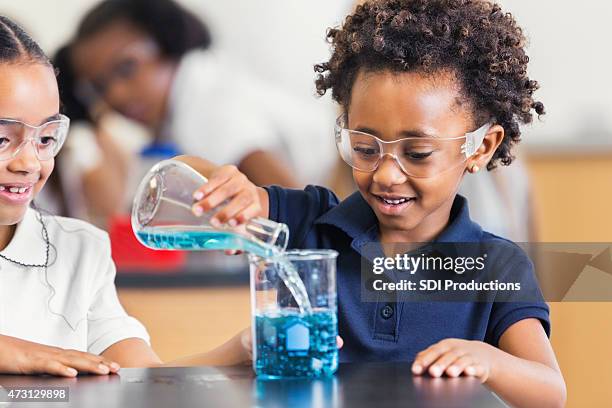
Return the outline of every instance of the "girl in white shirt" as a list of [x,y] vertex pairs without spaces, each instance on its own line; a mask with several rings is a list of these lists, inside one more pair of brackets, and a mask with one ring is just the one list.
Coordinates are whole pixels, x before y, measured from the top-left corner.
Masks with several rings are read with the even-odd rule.
[[[162,363],[150,346],[147,331],[137,320],[127,315],[119,302],[114,285],[115,268],[111,258],[109,240],[105,233],[82,221],[44,215],[29,205],[43,187],[54,167],[54,158],[65,140],[69,123],[68,118],[59,114],[60,102],[54,69],[41,49],[22,29],[5,17],[0,16],[0,373],[28,374],[43,373],[64,376],[74,376],[81,372],[104,374],[117,372],[121,366],[154,366]],[[232,364],[249,358],[238,335],[221,347],[208,353],[179,361],[183,365],[208,364]]]

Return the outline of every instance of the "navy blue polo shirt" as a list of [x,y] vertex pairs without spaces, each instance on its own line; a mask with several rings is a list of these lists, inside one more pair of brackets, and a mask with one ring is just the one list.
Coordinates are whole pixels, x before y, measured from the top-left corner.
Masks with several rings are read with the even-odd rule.
[[[550,332],[549,310],[538,289],[539,298],[520,302],[390,301],[364,302],[361,297],[362,281],[361,270],[365,247],[378,239],[378,221],[372,210],[358,191],[340,203],[332,191],[322,187],[309,186],[302,190],[285,189],[277,186],[266,187],[269,197],[269,219],[289,225],[290,234],[288,248],[315,249],[333,249],[339,252],[337,264],[338,318],[339,335],[344,339],[344,345],[340,352],[340,362],[363,361],[412,361],[418,352],[445,338],[458,338],[483,341],[496,346],[505,330],[513,324],[525,318],[539,318],[548,336]],[[457,195],[452,206],[449,222],[444,231],[435,240],[439,242],[477,242],[503,239],[482,230],[480,226],[470,219],[467,202],[464,197]],[[524,252],[520,251],[509,260],[504,260],[510,273],[529,277],[533,276],[533,266]]]

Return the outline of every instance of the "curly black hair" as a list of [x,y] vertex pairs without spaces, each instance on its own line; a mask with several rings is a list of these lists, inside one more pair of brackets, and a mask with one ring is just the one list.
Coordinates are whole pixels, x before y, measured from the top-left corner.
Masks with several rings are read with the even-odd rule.
[[538,83],[527,76],[527,68],[529,59],[525,52],[526,38],[511,14],[502,12],[500,5],[484,0],[370,0],[358,6],[341,27],[328,30],[327,37],[332,47],[332,55],[329,61],[315,65],[317,93],[322,96],[331,88],[333,99],[346,109],[349,105],[352,87],[358,72],[363,69],[368,71],[417,72],[432,74],[441,71],[451,71],[457,78],[463,98],[469,103],[475,121],[493,120],[505,129],[505,137],[487,165],[488,170],[495,169],[497,160],[508,166],[514,158],[511,152],[512,145],[520,141],[521,132],[518,125],[533,122],[533,109],[539,116],[545,113],[543,103],[533,100],[533,94],[539,87]]

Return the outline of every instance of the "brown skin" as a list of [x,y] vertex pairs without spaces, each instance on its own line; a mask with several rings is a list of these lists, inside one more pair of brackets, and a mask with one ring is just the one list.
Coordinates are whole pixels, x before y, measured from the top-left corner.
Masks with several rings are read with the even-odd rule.
[[[112,135],[105,131],[103,127],[97,127],[96,132],[96,139],[102,155],[102,159],[98,165],[83,174],[83,191],[89,213],[93,220],[102,220],[105,222],[117,213],[121,212],[127,184],[129,165],[131,158],[129,154],[120,146],[114,141]],[[111,184],[108,180],[112,180]]]
[[[169,95],[178,62],[162,56],[153,39],[142,30],[125,20],[117,20],[98,32],[76,42],[73,51],[73,60],[77,74],[82,78],[93,84],[103,85],[104,92],[100,95],[111,108],[157,132],[163,123],[166,115]],[[249,153],[239,161],[238,167],[258,185],[276,184],[288,187],[295,187],[299,185],[291,170],[277,155],[270,152],[257,150]],[[130,77],[110,79],[119,67],[126,66],[129,62],[133,62],[134,70]],[[134,49],[149,50],[139,52]]]
[[[371,73],[359,72],[352,89],[351,102],[348,108],[348,125],[350,129],[365,131],[388,142],[412,135],[423,134],[440,137],[455,137],[475,129],[471,117],[460,104],[455,82],[450,74],[438,76],[435,82],[419,74],[382,72]],[[353,177],[361,194],[376,214],[379,221],[381,242],[427,242],[432,240],[445,228],[449,218],[450,210],[464,172],[473,163],[480,162],[481,158],[472,158],[471,162],[454,167],[435,177],[427,178],[414,178],[405,174],[393,159],[385,157],[375,172],[353,171]],[[377,196],[410,197],[416,198],[401,214],[391,215],[385,213]],[[504,129],[497,127],[489,133],[490,147],[494,150],[501,141]],[[448,145],[459,150],[463,139]]]
[[[38,64],[0,64],[0,117],[20,120],[31,125],[40,125],[59,112],[59,97],[54,72],[49,66]],[[26,144],[16,158],[0,162],[0,184],[17,183],[34,183],[32,198],[40,191],[49,177],[54,167],[54,160],[39,161],[31,144]],[[0,248],[5,248],[11,238],[14,231],[14,225],[22,219],[29,203],[22,205],[12,205],[1,201],[0,206]]]
[[[0,373],[21,374],[47,374],[70,377],[74,377],[79,373],[106,374],[118,372],[120,366],[131,366],[144,367],[161,365],[161,361],[149,345],[141,339],[131,338],[120,341],[107,348],[100,356],[76,350],[68,350],[27,341],[8,336],[0,335]],[[54,70],[49,65],[27,61],[18,61],[12,64],[0,64],[0,118],[19,119],[25,123],[40,125],[59,112],[59,95]],[[33,198],[42,189],[53,169],[54,159],[40,161],[36,156],[33,147],[28,143],[15,158],[0,162],[0,184],[20,183],[33,183]],[[242,340],[245,335],[242,331],[223,345],[213,351],[182,360],[186,364],[196,365],[215,364],[232,364],[249,359],[248,351]],[[7,247],[14,234],[16,224],[22,220],[29,203],[13,204],[0,199],[0,251]],[[171,361],[168,365],[174,365]]]
[[[453,377],[464,375],[476,377],[511,405],[520,406],[564,406],[566,398],[565,384],[550,343],[539,321],[535,319],[525,319],[510,326],[501,337],[498,349],[484,342],[459,339],[446,339],[429,347],[418,354],[412,368],[414,375],[428,374],[437,377],[444,375]],[[416,131],[447,137],[462,135],[479,127],[472,119],[471,111],[461,100],[458,86],[450,74],[442,72],[431,78],[414,73],[393,74],[383,71],[374,73],[359,73],[353,86],[350,104],[347,108],[350,128],[375,133],[384,140],[392,141],[405,136],[406,131]],[[371,173],[354,171],[353,175],[361,193],[373,209],[379,221],[381,242],[427,242],[436,237],[445,227],[449,220],[451,206],[463,175],[475,165],[484,168],[503,139],[505,129],[496,125],[491,127],[478,151],[461,165],[430,179],[417,179],[406,176],[395,162],[387,157],[377,170]],[[210,179],[209,183],[198,190],[202,194],[194,207],[210,208],[230,198],[231,211],[218,213],[219,221],[235,220],[241,224],[254,216],[268,217],[268,196],[264,189],[257,188],[233,167],[225,166],[218,168],[203,160],[191,157],[180,157]],[[397,214],[389,215],[380,209],[375,195],[384,193],[416,197],[416,201]]]
[[[76,71],[81,78],[97,86],[104,100],[111,108],[136,121],[154,130],[160,126],[165,116],[168,98],[177,62],[163,57],[152,40],[141,30],[126,21],[118,20],[94,35],[85,38],[76,43],[72,55]],[[123,67],[131,67],[130,73],[123,76],[114,76],[113,72],[121,72]]]
[[[0,117],[5,118],[18,119],[26,123],[39,125],[59,112],[59,95],[53,68],[44,64],[19,61],[16,64],[0,64]],[[5,336],[0,336],[0,372],[22,374],[44,373],[67,376],[75,376],[78,371],[100,374],[107,374],[118,370],[118,365],[112,361],[101,357],[73,350],[64,350]],[[32,198],[43,188],[54,167],[54,160],[39,161],[33,148],[28,143],[14,159],[0,162],[0,184],[15,182],[34,183]],[[6,248],[13,236],[16,224],[23,218],[29,203],[16,205],[0,202],[0,250]]]
[[238,165],[239,170],[243,173],[247,175],[250,180],[255,184],[259,186],[271,185],[275,184],[291,188],[299,187],[299,184],[293,174],[294,172],[282,159],[279,155],[268,151],[257,150],[248,154],[242,159]]

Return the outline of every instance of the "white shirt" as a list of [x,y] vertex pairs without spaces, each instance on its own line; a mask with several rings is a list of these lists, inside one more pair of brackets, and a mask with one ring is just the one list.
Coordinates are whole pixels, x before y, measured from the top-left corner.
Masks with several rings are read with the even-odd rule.
[[[143,325],[127,314],[119,302],[114,284],[115,267],[111,257],[110,242],[106,233],[85,222],[74,219],[52,216],[43,216],[50,242],[49,263],[45,277],[45,267],[24,267],[0,258],[0,334],[48,345],[84,351],[99,354],[118,341],[128,338],[140,338],[149,343],[149,336]],[[0,254],[13,260],[28,264],[41,265],[45,263],[46,246],[38,211],[28,208],[23,220],[17,225],[15,233],[9,244]]]
[[287,93],[275,85],[264,81],[239,69],[234,63],[211,50],[196,50],[185,55],[181,60],[174,78],[170,94],[168,114],[161,137],[175,142],[183,153],[203,157],[217,164],[239,164],[251,151],[262,150],[276,152],[287,164],[292,165],[299,179],[310,183],[323,182],[335,162],[336,156],[333,133],[333,113],[327,112],[327,107],[322,104],[320,109],[314,108],[303,100]]

